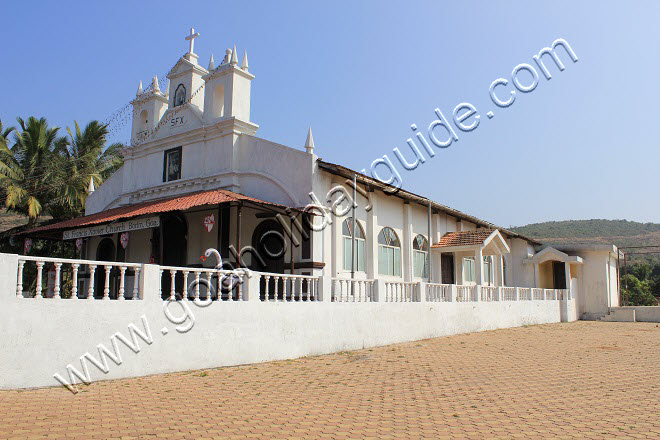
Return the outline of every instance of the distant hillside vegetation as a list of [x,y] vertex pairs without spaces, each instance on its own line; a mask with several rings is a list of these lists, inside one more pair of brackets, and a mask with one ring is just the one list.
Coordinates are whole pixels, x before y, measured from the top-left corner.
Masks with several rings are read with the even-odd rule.
[[531,224],[524,226],[509,228],[518,233],[547,243],[564,244],[572,243],[589,244],[614,244],[618,246],[660,245],[660,223],[642,223],[624,220],[590,219],[592,220],[578,220],[556,221]]

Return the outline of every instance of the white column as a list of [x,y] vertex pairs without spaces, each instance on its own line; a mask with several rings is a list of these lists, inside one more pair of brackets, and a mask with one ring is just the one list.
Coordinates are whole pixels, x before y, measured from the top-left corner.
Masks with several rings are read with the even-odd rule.
[[475,252],[475,277],[476,287],[477,301],[481,301],[481,288],[483,281],[483,250],[480,246]]
[[378,277],[378,262],[377,258],[378,254],[378,246],[377,239],[379,231],[377,213],[376,215],[378,194],[374,191],[371,195],[371,204],[372,208],[368,211],[367,218],[367,222],[366,241],[365,245],[366,249],[366,266],[367,278],[374,279]]
[[534,287],[538,287],[537,288],[540,286],[540,282],[539,278],[540,278],[539,264],[535,263],[534,264]]
[[498,286],[504,286],[504,271],[503,258],[504,258],[501,254],[500,256],[496,256],[496,273],[497,271],[496,284]]
[[477,285],[482,285],[483,279],[483,251],[480,246],[475,252],[475,280]]
[[440,237],[439,226],[440,228],[439,220],[439,216],[436,212],[436,214],[432,214],[431,221],[431,236],[427,239],[429,239],[429,250],[431,257],[431,264],[432,272],[431,283],[441,283],[441,275],[442,271],[441,262],[441,253],[436,251],[437,252],[432,252],[431,247],[433,244],[438,242]]
[[565,262],[565,277],[566,289],[568,293],[568,298],[572,298],[571,285],[570,267],[570,263],[569,262]]
[[412,281],[413,275],[412,243],[413,236],[412,227],[412,209],[410,203],[404,203],[403,208],[403,220],[402,253],[402,274],[405,282]]

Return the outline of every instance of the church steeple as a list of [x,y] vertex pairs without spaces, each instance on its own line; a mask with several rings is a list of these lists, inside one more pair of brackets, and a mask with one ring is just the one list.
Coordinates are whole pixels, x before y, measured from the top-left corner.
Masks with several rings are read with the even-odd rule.
[[143,143],[150,135],[152,129],[156,126],[167,109],[167,99],[160,90],[157,75],[152,78],[151,88],[144,92],[142,90],[142,82],[140,81],[137,96],[131,103],[133,107],[132,142],[134,144]]
[[168,90],[170,108],[179,106],[185,104],[190,104],[195,106],[201,111],[204,107],[204,93],[197,93],[204,83],[202,77],[209,72],[198,64],[198,55],[194,53],[194,40],[201,35],[195,32],[194,28],[191,28],[190,34],[184,38],[189,42],[189,51],[180,59],[167,76],[170,81],[169,92]]
[[[250,123],[250,97],[251,81],[255,78],[248,70],[247,52],[245,53],[240,68],[238,64],[238,51],[235,44],[232,49],[228,49],[222,63],[214,69],[209,69],[209,73],[202,78],[205,82],[204,117],[206,123],[214,123],[218,121],[233,118],[242,122]],[[254,124],[250,124],[256,130]]]

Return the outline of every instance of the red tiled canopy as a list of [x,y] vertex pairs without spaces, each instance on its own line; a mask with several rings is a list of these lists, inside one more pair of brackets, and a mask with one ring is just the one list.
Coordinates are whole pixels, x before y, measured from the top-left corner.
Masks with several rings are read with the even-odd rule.
[[478,229],[469,231],[451,232],[447,233],[436,243],[432,245],[432,248],[463,246],[478,245],[483,243],[496,229]]
[[214,205],[231,202],[250,202],[261,205],[267,205],[287,209],[284,206],[264,201],[222,189],[217,189],[152,201],[110,209],[93,214],[64,221],[39,227],[22,232],[23,235],[28,235],[60,230],[77,228],[111,222],[145,215],[176,211],[180,211],[199,206]]

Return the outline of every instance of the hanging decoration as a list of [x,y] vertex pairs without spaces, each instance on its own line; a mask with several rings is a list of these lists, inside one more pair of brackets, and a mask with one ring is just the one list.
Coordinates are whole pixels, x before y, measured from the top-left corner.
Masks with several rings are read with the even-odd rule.
[[82,249],[83,241],[83,239],[81,238],[77,238],[75,241],[75,245],[77,253],[80,253]]
[[215,218],[213,213],[212,213],[205,216],[203,222],[205,229],[206,227],[207,232],[211,232],[215,224]]
[[26,238],[24,242],[24,254],[28,254],[30,251],[32,247],[32,239],[30,238]]
[[126,249],[127,245],[129,241],[129,234],[128,232],[124,232],[120,234],[120,243],[123,249]]

